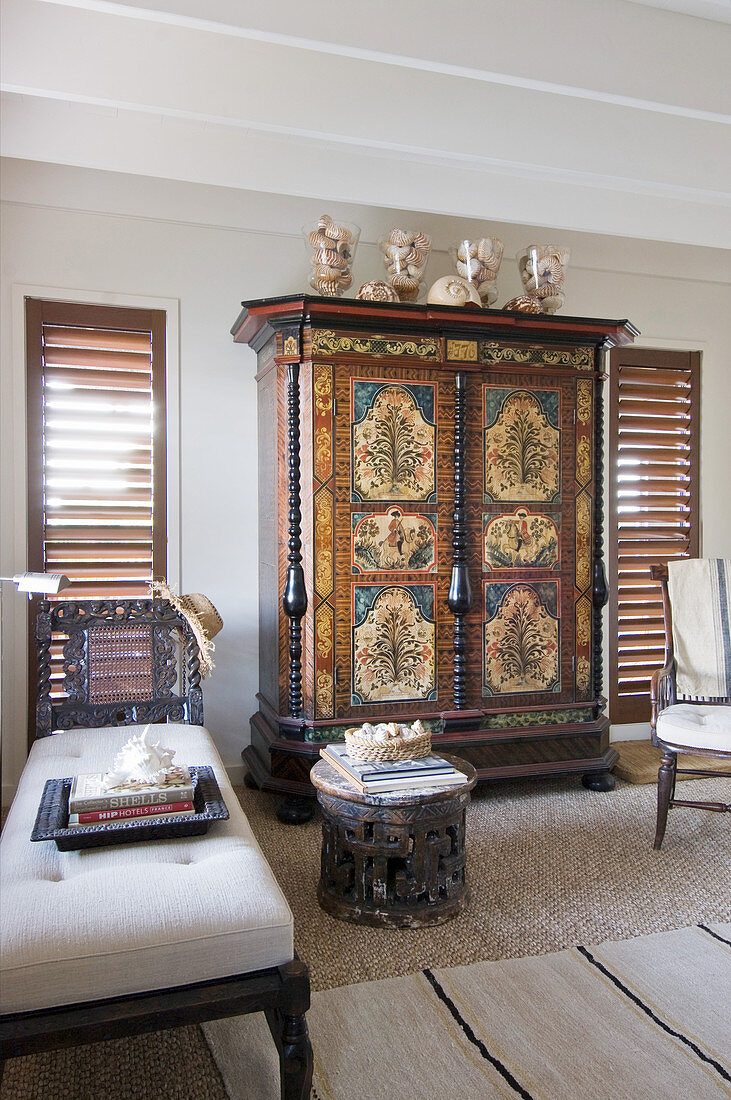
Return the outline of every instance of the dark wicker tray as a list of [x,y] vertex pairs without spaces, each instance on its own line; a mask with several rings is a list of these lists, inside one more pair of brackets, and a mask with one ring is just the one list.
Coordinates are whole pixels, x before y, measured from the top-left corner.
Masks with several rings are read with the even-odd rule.
[[68,828],[68,802],[73,777],[47,780],[35,823],[30,839],[36,841],[54,840],[59,850],[68,851],[115,844],[205,834],[211,821],[228,819],[229,812],[223,800],[212,768],[208,766],[197,766],[189,768],[195,777],[194,815],[170,815],[170,820],[150,821],[138,818]]

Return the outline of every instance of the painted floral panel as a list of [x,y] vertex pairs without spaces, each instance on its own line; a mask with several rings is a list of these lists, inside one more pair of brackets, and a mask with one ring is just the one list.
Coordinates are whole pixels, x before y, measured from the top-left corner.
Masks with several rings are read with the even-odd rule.
[[434,617],[435,599],[435,585],[382,586],[376,585],[355,585],[353,589],[353,661],[353,682],[352,705],[413,700],[436,699],[436,642]]
[[355,501],[381,501],[400,500],[431,501],[436,499],[435,463],[436,431],[434,416],[436,386],[432,384],[389,383],[382,380],[353,379],[351,394],[352,435],[351,440],[351,499]]
[[512,390],[496,386],[484,385],[484,488],[486,501],[554,501],[560,499],[560,461],[559,392],[555,390]]
[[558,513],[533,514],[526,508],[519,508],[513,513],[507,513],[495,516],[483,515],[484,546],[483,566],[485,570],[507,568],[555,568],[559,566],[560,543],[559,534],[561,519]]
[[418,514],[404,513],[400,508],[392,508],[382,514],[358,512],[352,514],[352,572],[357,573],[380,572],[433,572],[436,568],[436,533],[437,513]]
[[558,582],[500,583],[485,584],[484,671],[483,695],[489,696],[533,692],[556,692],[560,690],[559,634],[558,610],[559,600]]

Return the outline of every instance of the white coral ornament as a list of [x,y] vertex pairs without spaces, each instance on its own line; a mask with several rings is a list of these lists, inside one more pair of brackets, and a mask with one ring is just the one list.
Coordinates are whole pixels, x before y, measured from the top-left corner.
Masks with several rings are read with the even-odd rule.
[[111,769],[106,772],[103,781],[106,790],[131,783],[150,784],[163,784],[168,774],[172,769],[172,761],[176,751],[163,747],[159,741],[151,743],[149,733],[151,726],[147,725],[142,733],[133,735],[116,755]]

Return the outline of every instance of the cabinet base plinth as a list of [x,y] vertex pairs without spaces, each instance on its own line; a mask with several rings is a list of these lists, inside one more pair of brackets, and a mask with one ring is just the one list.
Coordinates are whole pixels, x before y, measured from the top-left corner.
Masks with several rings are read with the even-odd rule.
[[[433,737],[432,751],[458,754],[476,769],[478,783],[525,778],[578,776],[588,789],[607,792],[614,787],[614,776],[610,774],[619,754],[609,745],[609,721],[602,716],[591,721],[539,727],[529,726],[514,728],[457,728]],[[291,823],[308,820],[312,815],[315,790],[310,781],[310,769],[320,759],[319,748],[323,742],[283,737],[267,715],[257,712],[251,719],[252,743],[243,750],[242,758],[255,785],[267,792],[288,796],[278,811],[281,820]]]

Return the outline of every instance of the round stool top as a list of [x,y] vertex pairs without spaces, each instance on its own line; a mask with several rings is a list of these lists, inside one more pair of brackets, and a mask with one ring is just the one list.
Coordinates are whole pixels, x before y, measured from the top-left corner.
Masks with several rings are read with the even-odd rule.
[[477,774],[473,766],[461,758],[441,753],[441,756],[466,776],[463,783],[442,785],[405,787],[385,792],[363,793],[324,759],[320,759],[312,768],[310,774],[311,781],[322,795],[375,806],[395,806],[452,799],[472,790],[477,780]]

